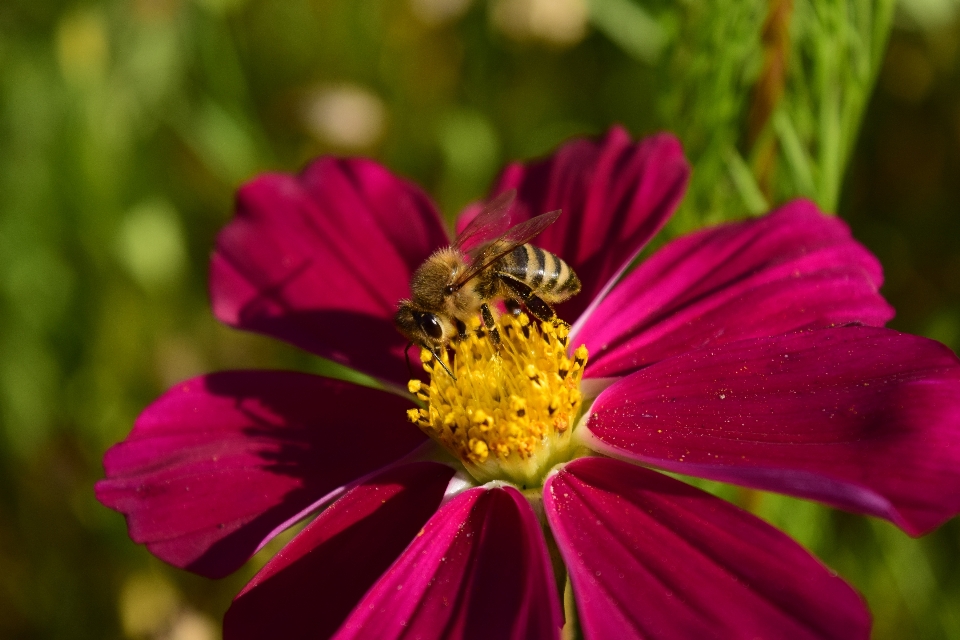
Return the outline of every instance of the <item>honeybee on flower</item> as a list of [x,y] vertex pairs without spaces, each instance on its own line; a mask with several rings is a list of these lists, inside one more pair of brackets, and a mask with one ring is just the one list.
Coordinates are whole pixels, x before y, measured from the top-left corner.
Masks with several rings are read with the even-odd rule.
[[527,243],[558,218],[561,210],[545,213],[508,228],[510,211],[517,192],[511,190],[495,198],[462,231],[451,246],[436,250],[415,272],[411,280],[411,298],[400,301],[395,319],[396,327],[410,342],[428,350],[443,367],[447,367],[438,350],[454,339],[465,339],[468,324],[478,313],[494,344],[499,346],[500,338],[492,303],[500,299],[516,315],[525,306],[538,320],[547,321],[557,317],[551,305],[564,302],[580,291],[581,283],[570,266],[557,255]]

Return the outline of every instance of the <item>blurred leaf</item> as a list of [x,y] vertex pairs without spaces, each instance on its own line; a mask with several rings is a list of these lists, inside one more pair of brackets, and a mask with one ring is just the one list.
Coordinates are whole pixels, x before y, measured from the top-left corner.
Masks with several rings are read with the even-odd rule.
[[591,23],[625,51],[644,63],[651,64],[656,62],[667,42],[667,36],[662,25],[644,7],[632,0],[589,0],[590,15]]
[[10,332],[5,335],[0,346],[4,354],[0,367],[0,397],[6,442],[18,456],[25,457],[35,453],[50,435],[58,404],[57,389],[59,385],[60,371],[55,356],[41,342],[27,334]]
[[437,134],[444,161],[444,172],[440,188],[442,203],[448,213],[454,214],[470,199],[483,196],[498,167],[500,160],[500,142],[496,131],[488,119],[480,112],[458,108],[448,113],[441,119]]
[[[893,0],[749,0],[744,2],[683,5],[679,10],[681,31],[661,72],[668,86],[661,96],[661,110],[669,126],[680,132],[696,169],[685,206],[700,212],[701,220],[717,220],[741,217],[745,207],[752,212],[760,202],[730,148],[737,149],[748,166],[761,193],[774,205],[798,196],[814,197],[825,211],[834,212],[864,109],[875,84],[892,19]],[[724,175],[724,164],[730,167],[730,175]]]
[[179,124],[178,128],[184,140],[199,157],[211,172],[227,185],[237,186],[245,179],[251,177],[257,164],[257,149],[246,124],[211,100],[205,100],[189,123]]
[[728,147],[725,157],[727,161],[731,179],[739,194],[746,211],[753,215],[760,215],[769,210],[769,203],[760,189],[749,167],[734,147]]
[[660,65],[660,75],[663,89],[657,97],[661,115],[667,127],[680,135],[686,152],[695,167],[690,187],[682,207],[702,223],[742,217],[744,210],[741,193],[734,183],[730,168],[730,149],[738,149],[742,137],[751,89],[759,73],[762,62],[762,49],[759,35],[766,13],[766,1],[746,0],[741,2],[688,3],[677,6],[679,30],[676,39],[670,43]]
[[148,290],[175,282],[185,268],[186,256],[183,237],[176,210],[165,200],[150,200],[138,205],[128,213],[123,221],[117,237],[117,249],[118,257],[136,281]]
[[56,42],[58,63],[65,78],[70,82],[78,84],[101,81],[106,74],[109,55],[105,20],[96,7],[66,15],[61,20],[58,26]]

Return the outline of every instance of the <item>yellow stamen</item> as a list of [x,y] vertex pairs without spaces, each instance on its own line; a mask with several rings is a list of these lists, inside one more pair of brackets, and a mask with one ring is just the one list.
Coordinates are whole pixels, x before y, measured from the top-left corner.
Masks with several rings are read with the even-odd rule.
[[501,343],[498,350],[486,334],[478,334],[479,320],[466,338],[449,346],[453,356],[442,352],[441,357],[454,373],[455,379],[438,367],[432,367],[433,355],[425,350],[420,353],[424,368],[431,376],[429,383],[411,379],[408,390],[425,403],[425,408],[408,410],[409,419],[460,459],[473,476],[481,482],[497,479],[507,480],[528,487],[539,485],[545,472],[569,454],[572,427],[582,405],[580,382],[588,354],[583,344],[569,356],[567,350],[569,327],[558,320],[534,325],[525,314],[517,317],[506,315],[498,321]]

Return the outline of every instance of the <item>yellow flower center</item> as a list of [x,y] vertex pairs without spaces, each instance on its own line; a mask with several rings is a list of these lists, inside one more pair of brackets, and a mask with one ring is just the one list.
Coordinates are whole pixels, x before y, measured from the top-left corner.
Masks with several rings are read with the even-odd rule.
[[438,365],[429,351],[422,349],[421,360],[430,377],[429,384],[413,379],[407,388],[425,404],[424,408],[408,410],[408,417],[428,435],[458,457],[470,473],[480,482],[501,479],[526,487],[538,486],[546,472],[554,465],[570,457],[572,428],[578,416],[582,402],[580,383],[588,354],[584,345],[579,346],[570,358],[567,353],[569,326],[559,321],[544,322],[537,326],[523,313],[517,317],[505,315],[498,322],[501,343],[499,350],[483,332],[471,331],[467,338],[450,345],[451,356],[444,352],[441,357],[456,378],[451,376]]

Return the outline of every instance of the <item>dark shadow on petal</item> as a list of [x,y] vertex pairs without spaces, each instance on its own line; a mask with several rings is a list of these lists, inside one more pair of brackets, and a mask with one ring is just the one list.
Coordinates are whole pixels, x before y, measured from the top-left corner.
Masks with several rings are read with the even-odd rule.
[[296,289],[316,287],[319,277],[313,260],[303,260],[286,271],[281,278],[266,281],[264,273],[253,271],[241,260],[235,260],[222,252],[219,257],[257,290],[232,317],[220,317],[232,326],[277,337],[307,351],[375,376],[400,384],[406,381],[405,367],[397,366],[405,341],[393,327],[392,312],[400,296],[393,300],[384,300],[381,294],[360,282],[355,285],[363,288],[363,296],[379,299],[379,305],[384,311],[383,316],[347,309],[346,301],[329,300],[330,308],[305,309],[292,301],[298,299]]
[[97,496],[105,505],[126,514],[132,537],[171,564],[211,577],[221,577],[239,568],[272,534],[311,510],[328,493],[398,460],[424,442],[425,436],[406,421],[404,414],[412,402],[397,395],[313,375],[278,371],[238,371],[213,374],[183,383],[166,394],[144,412],[128,439],[106,455],[107,479],[98,483]]
[[[474,571],[470,592],[477,595],[466,603],[466,620],[464,639],[469,640],[483,640],[487,638],[510,637],[517,620],[523,617],[528,585],[527,567],[531,563],[528,557],[534,554],[523,535],[524,523],[516,505],[505,499],[488,499],[487,522],[496,522],[496,526],[485,526],[481,533],[481,541],[474,553]],[[491,611],[502,612],[497,616],[490,617]],[[494,498],[495,494],[491,492],[484,498]]]
[[[290,270],[286,275],[272,283],[258,282],[258,295],[247,302],[240,310],[239,316],[241,323],[248,323],[250,319],[266,313],[271,313],[269,306],[273,305],[287,312],[291,312],[292,308],[287,301],[283,291],[287,287],[306,274],[312,265],[312,261],[306,260]],[[239,264],[228,256],[224,254],[223,258],[239,272],[244,265]]]
[[[207,552],[186,569],[205,575],[218,564],[217,558],[223,555],[251,555],[278,525],[292,518],[331,491],[394,461],[420,444],[424,438],[420,432],[404,420],[403,411],[410,406],[409,401],[385,393],[377,401],[396,406],[396,418],[389,424],[396,427],[394,435],[374,424],[359,425],[370,399],[367,394],[357,394],[354,389],[340,390],[344,397],[338,400],[328,397],[303,395],[310,415],[286,415],[286,424],[281,427],[243,405],[255,397],[260,406],[279,414],[289,407],[272,406],[269,398],[249,388],[246,395],[239,395],[234,385],[222,383],[216,374],[208,378],[207,390],[214,394],[235,398],[236,410],[249,418],[251,426],[242,430],[245,438],[270,444],[257,451],[262,461],[259,469],[272,475],[282,475],[297,479],[300,486],[286,493],[278,504],[211,546]],[[371,431],[384,433],[385,437],[371,438]]]
[[313,311],[289,311],[280,316],[253,314],[243,321],[244,328],[279,337],[302,349],[387,381],[403,386],[410,377],[405,362],[403,352],[407,343],[390,320],[360,313],[338,310],[317,310]]
[[276,637],[293,639],[327,637],[333,634],[364,594],[414,538],[437,508],[453,470],[434,463],[415,463],[388,471],[350,492],[312,523],[278,554],[237,598],[225,616],[224,635],[231,640]]

